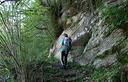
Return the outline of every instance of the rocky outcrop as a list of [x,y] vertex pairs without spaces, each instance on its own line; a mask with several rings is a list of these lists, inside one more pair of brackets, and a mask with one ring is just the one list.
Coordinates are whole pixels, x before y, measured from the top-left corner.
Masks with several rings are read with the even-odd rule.
[[[58,46],[59,40],[63,34],[63,33],[67,33],[72,39],[72,49],[69,55],[69,61],[72,61],[83,52],[80,51],[83,51],[85,46],[89,40],[91,36],[90,28],[89,25],[91,18],[90,16],[86,16],[86,18],[82,13],[81,15],[79,14],[77,15],[75,16],[77,17],[73,16],[73,18],[76,18],[81,17],[78,19],[81,19],[77,25],[75,25],[75,27],[68,28],[65,30],[63,32],[58,39],[55,44],[53,48],[54,50],[55,48],[54,53],[55,55],[56,53],[55,57],[60,59],[60,52],[58,52],[59,44]],[[70,55],[73,54],[75,55]]]
[[[128,50],[128,48],[127,43],[128,45],[127,39],[128,41],[127,37],[123,31],[123,29],[117,29],[113,31],[110,35],[106,37],[105,34],[105,33],[108,29],[108,27],[103,24],[102,20],[100,20],[95,23],[95,25],[91,28],[93,28],[92,31],[92,35],[89,41],[84,50],[83,55],[83,56],[79,58],[82,60],[78,61],[78,62],[83,65],[89,64],[93,64],[95,67],[99,67],[103,66],[105,67],[109,66],[113,64],[116,64],[118,59],[117,57],[119,54],[119,53],[121,54],[121,50],[125,50],[123,51],[122,52],[123,52],[127,50]],[[127,52],[126,54],[128,54]]]
[[[103,21],[100,17],[100,13],[96,12],[95,14],[94,12],[91,14],[86,14],[80,13],[74,16],[73,15],[71,19],[69,24],[69,18],[66,23],[68,27],[62,34],[65,33],[67,33],[72,39],[73,40],[72,45],[72,49],[70,52],[69,60],[76,62],[82,65],[86,65],[90,64],[95,66],[97,68],[102,67],[106,67],[117,64],[119,61],[120,56],[124,55],[128,55],[128,40],[127,36],[128,34],[128,30],[126,30],[122,28],[118,28],[113,31],[112,32],[110,35],[106,36],[106,32],[110,31],[108,25],[104,24],[104,19]],[[60,54],[57,50],[58,43],[57,45],[56,43],[54,47],[55,49],[54,54],[55,52],[57,59],[60,55]],[[73,26],[72,25],[71,23],[73,23],[72,21],[79,22]],[[127,23],[126,25],[122,25],[126,28],[128,28]],[[59,39],[56,42],[57,44]],[[59,38],[61,38],[61,35],[60,36]]]

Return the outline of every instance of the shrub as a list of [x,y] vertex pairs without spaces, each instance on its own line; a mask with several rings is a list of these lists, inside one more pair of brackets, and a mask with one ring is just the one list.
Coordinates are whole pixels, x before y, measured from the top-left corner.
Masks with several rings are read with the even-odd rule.
[[121,25],[128,23],[128,10],[127,12],[128,8],[128,0],[125,0],[125,1],[119,4],[113,5],[109,4],[103,5],[99,8],[99,12],[101,13],[101,17],[105,22],[105,24],[109,25],[109,29],[107,33],[105,34],[108,35],[113,31],[113,30],[118,28],[122,26]]

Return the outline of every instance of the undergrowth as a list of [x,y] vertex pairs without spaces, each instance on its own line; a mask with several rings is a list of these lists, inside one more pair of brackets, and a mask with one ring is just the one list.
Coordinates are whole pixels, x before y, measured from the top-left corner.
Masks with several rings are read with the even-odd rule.
[[101,6],[100,5],[99,12],[101,13],[101,17],[104,21],[106,25],[107,24],[109,28],[109,29],[105,34],[106,37],[107,35],[108,37],[109,33],[110,35],[113,30],[121,27],[121,25],[126,24],[128,23],[128,0],[123,0],[125,1],[121,1],[123,2],[119,4],[113,4],[115,5],[109,4],[105,4]]
[[95,70],[92,75],[91,78],[93,80],[98,82],[103,81],[107,81],[114,82],[113,79],[114,75],[115,77],[119,71],[120,70],[116,67],[112,67],[114,68],[105,68],[95,69]]

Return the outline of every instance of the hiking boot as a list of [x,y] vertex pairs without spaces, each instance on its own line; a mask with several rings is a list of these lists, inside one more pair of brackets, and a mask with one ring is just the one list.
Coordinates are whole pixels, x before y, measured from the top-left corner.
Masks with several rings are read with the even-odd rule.
[[59,67],[62,69],[64,69],[64,66],[62,65]]
[[66,65],[62,66],[65,68],[63,69],[67,69]]

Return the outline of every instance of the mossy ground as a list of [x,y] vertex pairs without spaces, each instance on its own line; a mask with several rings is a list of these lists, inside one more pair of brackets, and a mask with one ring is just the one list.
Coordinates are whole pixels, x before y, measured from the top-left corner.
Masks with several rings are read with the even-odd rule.
[[[49,61],[50,63],[47,62],[43,64],[41,68],[44,71],[40,72],[42,74],[43,82],[94,82],[92,81],[96,82],[94,81],[99,82],[104,82],[106,81],[109,82],[107,81],[112,82],[121,82],[121,70],[117,67],[119,66],[110,67],[106,68],[102,68],[96,69],[92,66],[82,66],[76,63],[70,62],[68,62],[68,64],[67,69],[62,69],[59,60],[53,59]],[[128,80],[126,77],[125,80],[122,82],[127,82]],[[37,82],[41,82],[41,80],[39,81],[35,81]]]

